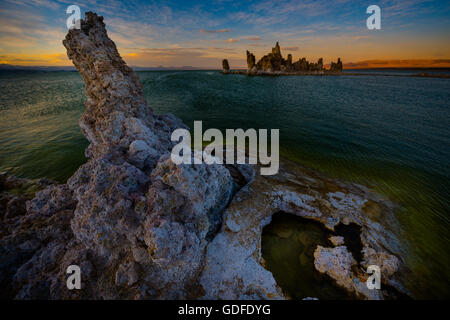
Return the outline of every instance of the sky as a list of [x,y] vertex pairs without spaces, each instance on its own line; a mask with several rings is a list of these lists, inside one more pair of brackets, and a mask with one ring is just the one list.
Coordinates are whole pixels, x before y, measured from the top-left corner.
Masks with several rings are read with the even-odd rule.
[[[400,0],[394,1],[306,0],[246,1],[216,0],[201,1],[181,0],[168,1],[118,0],[103,1],[91,0],[75,2],[68,0],[0,0],[0,64],[47,66],[70,66],[62,41],[67,33],[66,20],[69,16],[66,12],[68,6],[74,4],[80,6],[82,17],[86,11],[93,11],[103,16],[110,38],[115,42],[122,57],[130,66],[151,67],[176,67],[189,66],[219,69],[223,58],[228,58],[231,68],[245,67],[245,50],[253,52],[257,59],[271,50],[275,43],[279,41],[283,55],[292,54],[294,60],[304,57],[315,62],[321,56],[326,64],[340,57],[346,63],[355,65],[388,64],[393,66],[415,60],[413,64],[421,65],[450,66],[450,0]],[[381,30],[367,30],[366,21],[369,16],[366,12],[367,6],[377,4],[381,9]]]

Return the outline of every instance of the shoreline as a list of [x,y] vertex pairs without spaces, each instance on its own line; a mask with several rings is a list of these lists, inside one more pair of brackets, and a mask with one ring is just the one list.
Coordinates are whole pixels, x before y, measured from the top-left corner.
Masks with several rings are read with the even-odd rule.
[[450,75],[444,74],[438,74],[424,73],[422,72],[417,74],[407,75],[398,74],[370,73],[362,73],[354,72],[350,73],[338,72],[324,72],[320,73],[316,72],[282,72],[278,71],[272,72],[259,72],[255,74],[250,74],[246,71],[242,70],[232,70],[227,72],[225,71],[220,72],[225,75],[233,74],[244,75],[251,77],[256,76],[270,77],[285,76],[379,76],[402,77],[410,77],[427,78],[431,78],[450,79]]
[[[257,173],[259,165],[245,165],[227,167],[238,188],[228,204],[221,227],[212,239],[205,257],[213,272],[204,271],[199,281],[206,287],[228,288],[227,281],[216,284],[210,282],[210,276],[216,277],[220,272],[214,269],[217,261],[222,259],[215,253],[218,246],[222,248],[221,252],[226,255],[230,254],[229,250],[223,250],[222,246],[237,247],[244,252],[252,248],[257,250],[252,255],[261,258],[251,261],[257,265],[256,273],[266,281],[272,279],[276,282],[268,287],[281,299],[292,299],[287,293],[278,278],[266,264],[268,260],[273,261],[274,257],[262,260],[262,248],[253,245],[263,239],[262,229],[271,225],[273,213],[281,208],[279,212],[284,216],[302,220],[306,223],[319,225],[329,236],[336,235],[348,238],[341,231],[337,231],[338,227],[345,225],[344,221],[350,221],[350,225],[354,227],[353,237],[360,238],[360,257],[356,258],[354,250],[348,247],[352,243],[345,243],[343,247],[328,241],[326,246],[318,246],[311,262],[315,266],[314,273],[326,275],[323,282],[353,299],[413,298],[414,294],[403,284],[402,273],[408,266],[404,264],[402,257],[407,249],[401,243],[399,225],[394,216],[395,203],[386,196],[359,183],[335,177],[284,156],[280,160],[280,172],[273,176],[262,176]],[[36,201],[47,201],[48,193],[66,186],[69,182],[63,184],[44,178],[28,179],[1,172],[0,181],[3,190],[0,195],[12,200],[5,209],[5,223],[0,240],[6,239],[11,231],[11,226],[20,221],[20,225],[32,221],[31,233],[40,232],[39,221],[34,217],[36,210],[28,211],[36,205]],[[367,276],[360,272],[345,273],[341,266],[324,267],[331,263],[332,256],[349,266],[364,268],[369,261],[388,263],[389,280],[383,284],[388,291],[383,294],[367,291],[364,285]],[[238,266],[248,264],[239,258],[233,259],[228,256],[233,266],[225,272],[223,281],[241,275]],[[73,219],[71,213],[75,204],[71,203],[65,211],[68,216],[63,219],[67,222]],[[240,242],[243,235],[247,235],[247,244],[241,248]],[[350,252],[354,258],[350,261],[343,261]],[[261,229],[259,234],[252,231],[258,224]],[[58,192],[58,198],[67,196],[67,192]],[[382,225],[383,232],[379,232],[377,224]],[[208,298],[216,299],[219,297],[206,294]],[[380,211],[384,213],[384,219],[380,220]],[[374,227],[378,234],[373,238]],[[16,290],[9,288],[7,294]],[[258,209],[258,214],[254,213],[253,209]],[[277,205],[278,200],[285,204]],[[390,249],[385,252],[385,246]],[[249,188],[256,191],[249,192]]]
[[[225,75],[233,74],[235,75],[258,76],[268,77],[287,76],[375,76],[398,77],[405,77],[409,78],[413,77],[420,78],[429,78],[450,79],[450,74],[437,74],[422,72],[415,74],[399,74],[377,73],[349,72],[335,73],[327,72],[323,73],[307,72],[294,73],[278,72],[264,72],[257,74],[253,74],[249,75],[246,70],[232,70],[225,72],[220,69],[200,69],[196,70],[176,69],[147,70],[143,69],[141,70],[137,70],[136,73],[147,72],[219,72]],[[0,69],[0,74],[4,74],[6,75],[11,74],[42,73],[52,73],[56,72],[61,73],[78,73],[78,70],[47,70],[33,69]],[[389,69],[389,70],[396,71],[421,70],[419,69],[399,68],[397,69]],[[369,69],[373,71],[380,70],[388,70],[383,68],[378,69]],[[435,70],[448,70],[446,69],[436,68]],[[433,67],[425,70],[433,71]],[[365,69],[351,69],[354,70],[367,70]]]

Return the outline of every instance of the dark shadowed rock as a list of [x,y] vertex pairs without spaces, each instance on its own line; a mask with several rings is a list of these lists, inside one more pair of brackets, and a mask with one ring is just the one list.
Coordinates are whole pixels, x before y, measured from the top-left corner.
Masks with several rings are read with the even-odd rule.
[[252,70],[255,65],[255,56],[251,53],[248,51],[246,52],[247,60],[247,69],[248,71]]
[[230,69],[229,64],[227,59],[223,59],[222,64],[222,69],[224,73],[229,72]]
[[292,54],[288,54],[287,60],[286,63],[287,70],[292,71]]
[[323,58],[319,58],[318,62],[317,63],[317,67],[318,71],[322,71],[323,69]]
[[256,63],[255,56],[250,52],[246,50],[247,69],[246,73],[249,75],[276,75],[291,74],[320,75],[328,73],[332,73],[334,74],[342,72],[342,63],[339,58],[337,63],[332,62],[329,70],[324,70],[323,60],[321,57],[317,63],[307,61],[306,58],[302,58],[295,62],[293,62],[292,54],[288,54],[287,59],[284,59],[282,55],[280,46],[277,41],[269,54],[265,55]]
[[331,72],[342,72],[343,68],[343,66],[340,58],[339,57],[336,63],[335,62],[331,62],[330,69]]
[[278,41],[277,41],[275,46],[276,47],[272,48],[272,54],[275,58],[279,58],[283,57],[281,55],[281,51]]

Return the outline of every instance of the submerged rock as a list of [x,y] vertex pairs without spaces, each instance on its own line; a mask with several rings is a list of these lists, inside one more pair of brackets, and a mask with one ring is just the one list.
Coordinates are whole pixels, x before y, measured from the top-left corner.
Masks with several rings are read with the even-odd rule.
[[329,238],[329,239],[334,246],[339,246],[343,244],[344,244],[344,237],[340,236],[333,236]]
[[[285,295],[270,272],[264,268],[261,253],[261,229],[270,222],[272,214],[282,211],[318,221],[331,230],[339,224],[354,223],[361,227],[361,241],[364,246],[362,265],[381,263],[384,281],[403,290],[396,277],[405,264],[401,259],[402,249],[396,236],[391,204],[361,187],[345,185],[319,176],[288,162],[283,162],[278,175],[261,177],[251,165],[174,165],[169,156],[173,143],[169,138],[174,129],[187,127],[173,115],[156,115],[146,103],[138,77],[125,63],[107,34],[102,18],[88,11],[79,30],[71,29],[63,42],[69,57],[85,81],[86,109],[80,120],[80,128],[90,143],[86,151],[87,162],[63,185],[51,184],[29,197],[25,209],[18,199],[1,197],[0,205],[7,210],[1,215],[7,222],[2,226],[0,239],[1,283],[5,285],[4,296],[22,299],[42,298],[59,299],[194,299],[284,299]],[[350,275],[347,268],[354,263],[348,251],[334,254],[345,263],[319,268],[328,275]],[[82,290],[67,290],[67,267],[74,264],[80,266]],[[385,224],[373,221],[365,214],[364,205],[369,199],[382,207]],[[267,61],[273,68],[283,61],[278,43]],[[350,290],[347,277],[340,277],[336,283]],[[327,261],[326,257],[317,261],[320,267]],[[2,185],[7,178],[0,176]]]
[[344,288],[348,291],[366,299],[382,299],[382,293],[378,290],[369,290],[366,285],[365,279],[361,279],[355,274],[353,270],[357,264],[351,253],[347,250],[346,246],[340,246],[332,248],[325,248],[319,245],[314,253],[314,267],[320,272],[326,274],[336,281],[336,284]]

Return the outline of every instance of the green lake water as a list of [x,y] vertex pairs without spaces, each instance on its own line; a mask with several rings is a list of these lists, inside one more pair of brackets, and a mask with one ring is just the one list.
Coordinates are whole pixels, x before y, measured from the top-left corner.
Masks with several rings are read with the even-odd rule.
[[[192,128],[194,120],[203,120],[203,129],[210,128],[280,128],[280,146],[282,156],[342,180],[360,183],[388,196],[400,206],[396,214],[404,230],[403,238],[410,244],[411,254],[406,259],[412,270],[411,282],[407,285],[420,297],[450,298],[449,281],[450,153],[450,80],[446,79],[370,76],[313,77],[248,77],[240,75],[223,75],[216,71],[166,71],[162,72],[138,72],[148,104],[158,113],[173,113]],[[44,177],[64,182],[85,160],[83,153],[88,144],[78,128],[78,120],[83,112],[84,86],[81,78],[76,72],[0,72],[0,170],[28,178]]]

